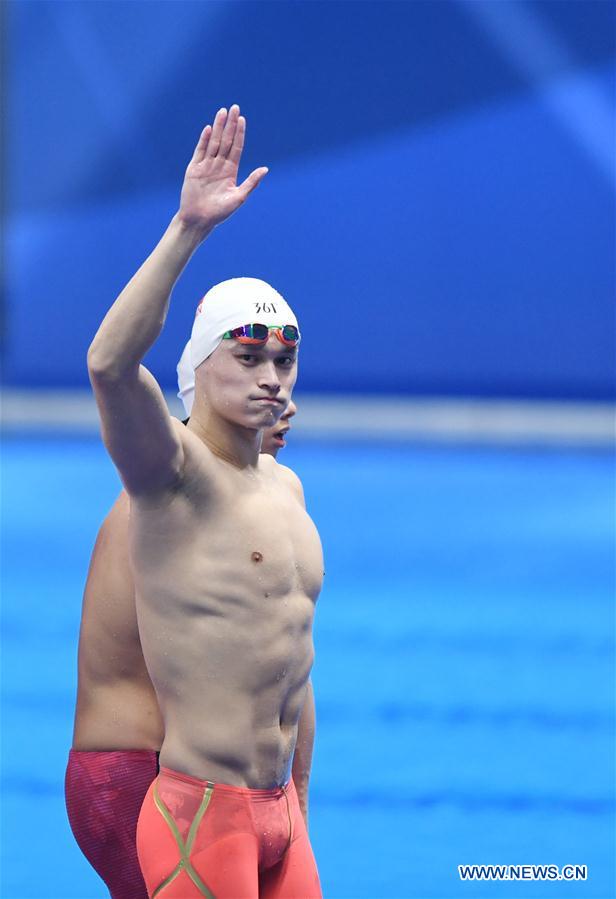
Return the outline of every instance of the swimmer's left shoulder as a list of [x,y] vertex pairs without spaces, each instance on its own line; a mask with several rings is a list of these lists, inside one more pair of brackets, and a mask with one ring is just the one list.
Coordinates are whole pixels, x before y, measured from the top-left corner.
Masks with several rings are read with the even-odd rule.
[[285,481],[301,503],[301,504],[305,506],[305,501],[302,483],[300,479],[294,471],[288,467],[276,461],[275,464],[277,474]]

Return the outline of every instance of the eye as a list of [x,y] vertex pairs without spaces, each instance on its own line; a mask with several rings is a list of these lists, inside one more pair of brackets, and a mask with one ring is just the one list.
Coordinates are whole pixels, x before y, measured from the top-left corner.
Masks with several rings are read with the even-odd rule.
[[237,356],[241,361],[249,363],[258,358],[253,354],[241,354]]
[[288,355],[287,356],[277,357],[277,363],[286,367],[290,367],[294,364],[296,356]]

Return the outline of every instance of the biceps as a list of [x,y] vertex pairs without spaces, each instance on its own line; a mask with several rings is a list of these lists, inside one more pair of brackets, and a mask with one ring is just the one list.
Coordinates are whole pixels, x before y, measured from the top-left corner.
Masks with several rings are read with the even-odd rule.
[[162,488],[171,484],[180,475],[183,464],[183,449],[159,386],[152,374],[143,366],[139,366],[138,371],[117,377],[91,374],[91,379],[101,420],[103,441],[120,474],[127,491],[133,495]]

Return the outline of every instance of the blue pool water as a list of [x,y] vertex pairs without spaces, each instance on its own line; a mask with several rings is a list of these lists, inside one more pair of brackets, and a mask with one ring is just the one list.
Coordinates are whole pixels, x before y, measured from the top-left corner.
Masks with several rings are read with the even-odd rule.
[[[614,460],[605,452],[525,450],[294,442],[280,459],[299,473],[325,548],[326,577],[315,620],[317,732],[311,791],[311,835],[326,899],[415,899],[469,897],[587,897],[611,899],[616,895],[614,872]],[[2,898],[93,899],[107,894],[74,842],[63,811],[63,776],[71,734],[81,593],[94,535],[119,486],[115,473],[98,439],[10,437],[3,452]],[[587,882],[460,883],[456,865],[463,864],[587,864]]]

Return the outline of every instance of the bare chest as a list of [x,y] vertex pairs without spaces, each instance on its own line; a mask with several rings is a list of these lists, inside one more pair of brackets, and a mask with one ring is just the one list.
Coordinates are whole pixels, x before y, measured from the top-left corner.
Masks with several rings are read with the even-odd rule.
[[265,598],[299,593],[315,601],[321,588],[323,575],[323,556],[320,538],[313,521],[291,490],[283,484],[232,484],[205,498],[180,496],[163,509],[140,511],[135,517],[133,539],[136,567],[156,584],[165,585],[172,581],[175,593],[178,588],[191,596],[236,596],[261,595]]
[[238,568],[261,584],[264,590],[270,589],[285,592],[297,592],[316,598],[321,588],[323,575],[323,554],[318,532],[310,516],[293,495],[286,491],[274,490],[264,494],[259,492],[242,498],[236,503],[236,513],[229,523],[235,536]]

